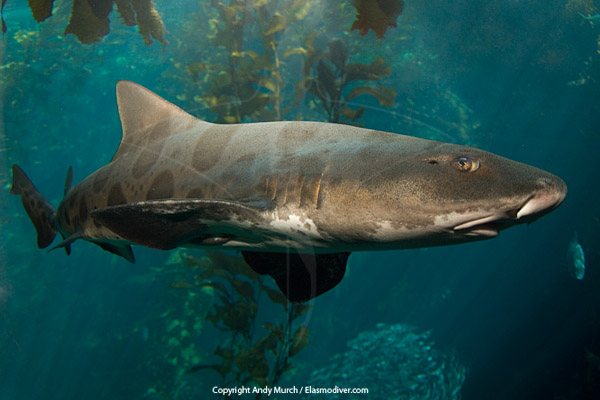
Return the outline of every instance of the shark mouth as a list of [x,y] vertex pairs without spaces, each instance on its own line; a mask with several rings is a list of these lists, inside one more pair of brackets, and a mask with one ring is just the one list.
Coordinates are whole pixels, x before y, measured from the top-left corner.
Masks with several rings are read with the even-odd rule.
[[499,231],[513,225],[524,223],[530,223],[551,211],[560,205],[565,198],[566,192],[544,192],[533,195],[528,198],[517,208],[503,211],[496,211],[492,214],[463,222],[453,227],[454,232],[466,236],[489,237],[494,237],[498,235]]

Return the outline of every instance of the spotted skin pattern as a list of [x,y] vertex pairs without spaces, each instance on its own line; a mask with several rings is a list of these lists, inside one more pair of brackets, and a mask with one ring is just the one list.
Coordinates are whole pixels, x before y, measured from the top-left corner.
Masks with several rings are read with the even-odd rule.
[[[77,239],[84,239],[133,261],[130,244],[166,249],[182,246],[216,247],[267,253],[293,251],[314,254],[342,253],[346,256],[327,259],[346,261],[349,251],[395,249],[436,246],[491,238],[509,226],[535,220],[558,206],[566,196],[566,186],[561,179],[545,171],[474,148],[337,124],[299,121],[220,125],[202,121],[133,82],[121,81],[117,85],[117,101],[123,129],[122,141],[112,160],[69,190],[56,211],[40,194],[18,166],[13,167],[14,184],[11,193],[21,195],[25,208],[37,229],[39,247],[48,247],[57,231],[65,238],[58,246],[68,246]],[[258,265],[257,257],[245,257]]]

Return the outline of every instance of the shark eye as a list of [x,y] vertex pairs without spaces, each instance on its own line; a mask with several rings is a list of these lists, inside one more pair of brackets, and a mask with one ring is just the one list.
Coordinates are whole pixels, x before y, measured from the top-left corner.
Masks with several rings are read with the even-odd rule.
[[461,156],[453,160],[452,164],[458,171],[463,172],[472,172],[478,169],[480,165],[479,160],[475,160],[467,156]]

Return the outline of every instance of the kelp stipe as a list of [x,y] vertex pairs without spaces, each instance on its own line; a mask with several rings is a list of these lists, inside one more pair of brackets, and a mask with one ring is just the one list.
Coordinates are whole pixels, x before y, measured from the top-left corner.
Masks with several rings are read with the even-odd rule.
[[355,63],[349,63],[350,55],[348,45],[338,38],[328,42],[328,52],[318,51],[315,56],[307,57],[304,69],[305,73],[314,69],[314,75],[307,77],[304,82],[305,88],[318,99],[327,113],[329,122],[343,122],[342,117],[351,122],[358,120],[364,114],[365,106],[355,109],[349,108],[349,102],[360,95],[367,94],[377,99],[381,106],[389,107],[393,105],[396,94],[395,90],[386,87],[369,85],[363,86],[354,86],[348,93],[345,89],[351,87],[353,82],[368,81],[376,82],[391,74],[391,67],[385,64],[381,58],[376,58],[371,64]]
[[[217,115],[216,123],[239,123],[249,118],[253,120],[268,121],[282,120],[283,116],[291,107],[282,108],[284,81],[282,69],[285,59],[289,54],[280,55],[279,38],[292,22],[301,21],[307,14],[307,4],[295,1],[254,2],[250,4],[243,0],[232,0],[228,3],[218,0],[213,0],[210,5],[218,10],[219,20],[214,23],[214,35],[208,37],[216,48],[223,48],[225,52],[219,52],[216,58],[203,62],[195,62],[188,65],[186,69],[196,82],[204,81],[208,82],[208,87],[202,89],[196,100],[202,103]],[[256,46],[250,46],[245,38],[250,30],[255,30],[263,48],[262,55],[255,51]],[[225,64],[218,60],[219,55],[226,60]]]
[[[293,368],[289,360],[308,344],[308,328],[304,325],[295,328],[298,318],[310,310],[311,305],[295,304],[289,303],[279,291],[268,286],[265,278],[257,274],[240,258],[216,251],[207,251],[205,257],[184,256],[187,267],[199,270],[194,283],[186,286],[189,290],[203,288],[213,293],[215,301],[206,317],[214,327],[222,332],[224,338],[221,343],[215,347],[214,353],[216,360],[211,363],[203,363],[191,366],[186,372],[191,373],[206,370],[214,370],[221,378],[221,387],[262,386],[275,387],[283,374]],[[283,321],[269,321],[257,327],[260,311],[265,304],[265,294],[272,303],[280,305],[285,317]]]
[[[216,123],[238,123],[249,120],[266,121],[278,121],[299,104],[307,91],[316,97],[327,114],[329,122],[343,122],[342,118],[352,123],[360,118],[365,110],[364,106],[354,109],[349,106],[349,102],[360,95],[367,94],[375,97],[382,106],[389,107],[393,104],[396,93],[393,89],[371,85],[355,86],[359,82],[368,81],[375,82],[390,74],[391,68],[379,57],[369,64],[351,63],[349,46],[339,38],[329,42],[327,51],[321,49],[314,43],[323,41],[318,32],[312,32],[303,37],[303,33],[295,33],[294,41],[302,41],[303,45],[284,49],[280,49],[280,39],[293,23],[303,20],[310,10],[311,3],[292,1],[258,2],[251,4],[242,0],[232,0],[228,3],[215,0],[210,4],[218,10],[219,20],[214,22],[214,35],[210,36],[213,45],[226,51],[218,53],[226,59],[226,63],[217,61],[218,57],[206,61],[190,63],[185,69],[198,84],[208,84],[195,99],[217,114]],[[304,56],[303,77],[296,81],[294,99],[291,103],[284,96],[284,87],[295,79],[284,74],[289,57],[300,55]],[[247,41],[248,32],[255,32],[260,39],[263,50],[260,55],[256,50],[256,45]]]

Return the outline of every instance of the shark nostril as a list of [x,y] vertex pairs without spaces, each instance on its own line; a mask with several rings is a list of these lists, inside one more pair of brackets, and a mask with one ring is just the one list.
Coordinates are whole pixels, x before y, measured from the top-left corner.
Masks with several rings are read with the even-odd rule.
[[510,210],[506,212],[506,215],[511,219],[518,219],[518,215],[519,209],[513,209],[515,210]]
[[541,190],[546,190],[550,188],[552,188],[556,186],[550,179],[543,177],[537,179],[537,183],[539,186]]
[[558,195],[562,195],[562,199],[564,199],[567,190],[566,185],[560,178],[555,177],[549,178],[551,177],[542,177],[537,179],[537,182],[540,188],[539,191],[553,192]]

